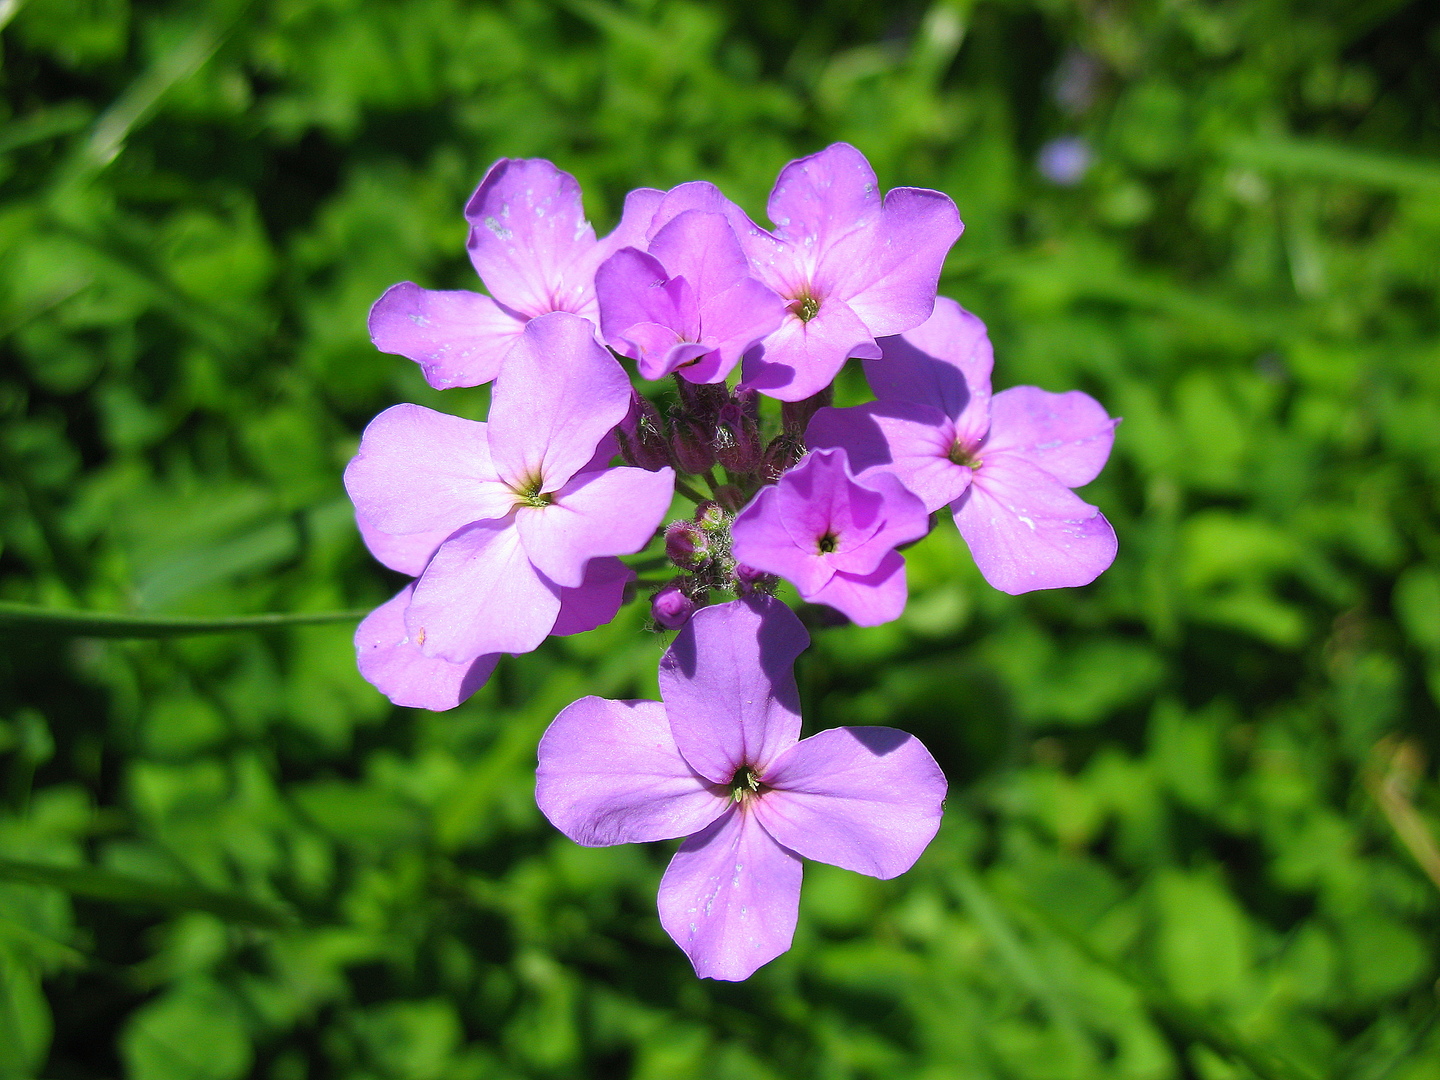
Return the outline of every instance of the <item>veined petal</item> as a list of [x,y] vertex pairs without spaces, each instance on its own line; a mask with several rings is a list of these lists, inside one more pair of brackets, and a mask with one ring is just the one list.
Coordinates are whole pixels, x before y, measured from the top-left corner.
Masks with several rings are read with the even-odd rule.
[[1069,488],[1089,483],[1101,471],[1111,451],[1117,420],[1110,417],[1097,400],[1079,390],[1053,394],[1028,385],[1009,389],[995,396],[991,404],[991,432],[981,451],[982,455],[1001,452],[1021,457],[1049,473]]
[[581,585],[588,561],[599,557],[633,553],[643,548],[653,537],[673,498],[674,472],[667,467],[654,472],[638,468],[623,467],[579,475],[554,494],[549,506],[520,508],[514,521],[530,561],[545,575],[559,585],[570,587]]
[[670,839],[701,831],[730,807],[729,791],[715,786],[691,769],[675,746],[663,704],[650,701],[615,701],[592,696],[580,699],[563,710],[550,725],[539,744],[535,794],[539,808],[555,827],[581,846],[599,846]]
[[800,727],[799,698],[793,670],[794,661],[809,643],[808,634],[790,608],[772,597],[759,596],[699,609],[678,635],[660,662],[659,683],[678,749],[694,769],[716,784],[729,784],[740,765],[748,764],[760,769],[798,739]]
[[830,384],[848,357],[879,357],[880,350],[871,333],[844,301],[835,297],[820,298],[816,315],[807,322],[789,313],[779,327],[744,356],[743,383],[773,398],[785,401],[798,401],[811,396]]
[[825,730],[796,744],[778,758],[760,779],[769,790],[753,801],[753,813],[777,842],[809,858],[885,880],[910,869],[939,829],[947,786],[943,772],[927,749],[910,734],[887,727],[845,727]]
[[504,517],[514,505],[514,495],[500,482],[490,456],[486,425],[414,405],[400,404],[383,411],[370,422],[362,437],[360,448],[345,470],[345,485],[358,511],[379,531],[401,534],[452,531],[473,522]]
[[929,514],[921,500],[909,491],[893,473],[876,471],[863,479],[856,481],[856,486],[880,494],[881,503],[877,514],[880,524],[863,543],[852,546],[840,546],[828,557],[838,571],[850,574],[868,575],[877,569],[892,550],[922,538],[929,532],[930,524]]
[[895,620],[903,611],[908,596],[903,556],[892,549],[887,549],[875,570],[867,574],[853,573],[837,570],[822,588],[809,595],[801,594],[809,601],[828,605],[843,613],[859,626],[872,626]]
[[553,492],[563,486],[591,459],[602,440],[625,417],[630,405],[630,382],[620,364],[594,340],[593,324],[575,315],[559,312],[533,319],[507,357],[493,388],[489,424],[489,446],[497,475],[518,492],[538,483],[540,492]]
[[883,207],[876,176],[866,159],[854,146],[837,142],[823,150],[790,163],[781,170],[767,204],[767,213],[775,227],[775,235],[801,252],[807,279],[813,280],[815,270],[832,248],[843,244],[849,236],[863,235],[880,222]]
[[815,450],[783,476],[777,485],[776,516],[799,548],[815,551],[822,539],[828,538],[837,553],[862,547],[883,524],[883,497],[877,492],[861,487],[853,481],[843,449]]
[[636,573],[615,557],[593,558],[585,569],[584,580],[580,586],[572,588],[562,587],[560,593],[561,607],[555,623],[550,632],[552,636],[566,636],[585,632],[612,621],[622,604],[625,588],[636,577]]
[[526,556],[516,529],[509,523],[486,523],[471,526],[442,543],[419,580],[405,619],[408,633],[427,655],[459,663],[490,653],[522,653],[534,650],[553,628],[560,610],[560,587],[539,574]]
[[739,362],[745,352],[779,327],[788,316],[788,309],[779,296],[756,279],[746,277],[721,293],[708,297],[701,302],[699,319],[702,341],[713,347],[705,356],[682,371],[683,376],[694,382],[718,382],[724,380]]
[[964,496],[954,504],[955,521],[986,581],[999,590],[1015,595],[1038,589],[1081,586],[1091,582],[1112,563],[1118,547],[1114,531],[1097,508],[1083,501],[1061,482],[1031,462],[1010,453],[988,455]]
[[380,532],[361,514],[356,512],[356,523],[362,539],[370,553],[386,567],[416,578],[422,573],[430,558],[450,533],[443,531],[408,534],[391,534]]
[[354,637],[359,671],[362,676],[396,705],[439,711],[451,709],[466,700],[488,680],[498,661],[498,654],[483,655],[471,661],[456,663],[424,655],[405,629],[404,616],[414,589],[412,582],[393,598],[370,613],[358,626]]
[[794,584],[803,596],[808,596],[823,587],[834,573],[834,569],[818,552],[815,536],[807,545],[798,544],[787,526],[777,486],[764,486],[732,523],[732,552],[737,561],[752,568],[777,575]]
[[885,195],[880,219],[822,250],[813,278],[817,289],[842,297],[875,337],[894,335],[921,325],[932,314],[941,269],[947,255],[963,229],[954,201],[939,191],[913,188],[894,188]]
[[848,408],[821,408],[812,418],[806,432],[806,444],[815,449],[837,447],[845,450],[858,479],[866,483],[879,472],[893,473],[908,490],[920,498],[929,513],[959,498],[971,481],[971,468],[954,463],[949,456],[955,442],[953,422],[936,408],[903,401],[886,400]]
[[574,266],[596,246],[595,234],[584,214],[579,185],[574,178],[543,159],[500,159],[490,169],[465,207],[465,216],[472,226],[467,246],[474,266],[493,298],[529,319],[553,311],[579,312],[593,294],[593,265],[588,274]]
[[932,315],[923,324],[897,337],[886,337],[879,343],[884,356],[864,364],[868,382],[879,400],[919,403],[938,409],[954,422],[956,440],[973,449],[989,430],[993,349],[983,322],[949,298],[938,297]]
[[428,290],[404,281],[388,289],[371,309],[368,324],[372,342],[383,352],[404,356],[420,364],[429,385],[438,389],[460,386],[475,386],[491,381],[499,371],[500,363],[524,329],[525,319],[499,306],[491,298],[474,292]]
[[752,815],[736,808],[684,842],[668,867],[660,884],[658,902],[661,924],[690,958],[698,977],[740,981],[790,948],[798,916],[798,904],[803,868],[799,857],[776,842]]

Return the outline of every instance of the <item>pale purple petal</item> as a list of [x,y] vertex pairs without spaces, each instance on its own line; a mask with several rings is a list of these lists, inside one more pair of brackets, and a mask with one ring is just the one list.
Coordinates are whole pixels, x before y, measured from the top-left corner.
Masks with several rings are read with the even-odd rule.
[[530,319],[554,310],[582,313],[593,298],[593,265],[587,273],[575,266],[597,246],[594,232],[584,215],[579,185],[574,178],[543,159],[501,159],[492,166],[464,209],[472,228],[467,246],[475,269],[496,301]]
[[892,472],[907,489],[920,498],[929,513],[958,499],[970,482],[971,469],[949,459],[955,441],[953,423],[937,409],[904,401],[882,401],[849,408],[823,408],[817,411],[806,430],[806,442],[812,449],[844,448],[858,478],[865,482],[878,472]]
[[730,200],[713,184],[703,181],[695,181],[682,184],[665,193],[655,212],[646,239],[653,239],[664,227],[681,214],[693,210],[722,215],[728,220],[754,268],[754,252],[747,241],[760,241],[763,245],[760,249],[761,253],[775,253],[784,250],[786,246],[754,223],[739,206]]
[[785,474],[777,485],[777,509],[780,522],[798,546],[815,550],[820,539],[830,535],[836,551],[847,551],[865,544],[881,526],[883,499],[879,494],[859,487],[852,481],[844,451],[831,449],[813,452]]
[[692,767],[715,783],[729,784],[740,765],[748,764],[761,769],[798,739],[800,727],[799,698],[792,665],[809,643],[808,635],[793,611],[774,597],[757,596],[697,610],[661,659],[658,681],[678,747]]
[[346,468],[345,485],[358,511],[377,530],[393,533],[449,532],[475,521],[506,516],[515,503],[514,493],[499,482],[491,459],[486,425],[414,405],[400,404],[386,410],[372,420],[363,434],[359,451]]
[[601,472],[580,474],[553,495],[551,504],[541,507],[522,507],[516,514],[515,523],[530,561],[553,582],[566,587],[581,585],[587,562],[598,557],[633,553],[643,548],[653,537],[673,499],[674,473],[669,467],[653,472],[638,468],[622,467]]
[[666,193],[656,189],[640,188],[630,191],[625,197],[620,221],[612,232],[597,242],[594,249],[582,258],[580,268],[593,276],[596,268],[618,250],[627,247],[643,248],[648,237],[651,224]]
[[883,358],[864,363],[868,382],[878,399],[906,401],[935,407],[955,422],[955,436],[965,447],[976,447],[989,428],[993,350],[983,322],[949,298],[941,297],[936,299],[934,312],[926,322],[898,337],[886,337],[879,342]]
[[662,378],[670,369],[664,364],[677,344],[695,340],[699,335],[699,308],[693,290],[683,278],[672,278],[661,263],[653,256],[633,248],[625,248],[617,252],[598,268],[595,280],[602,334],[607,342],[620,353],[637,360],[642,378]]
[[474,292],[428,290],[404,281],[388,289],[371,309],[368,322],[372,342],[383,352],[404,356],[420,364],[428,383],[437,389],[479,385],[493,380],[501,362],[522,331],[526,320],[499,306],[491,298]]
[[990,435],[982,447],[981,456],[1002,452],[1014,454],[1043,469],[1070,488],[1090,483],[1102,469],[1112,448],[1117,420],[1110,417],[1097,400],[1079,390],[1053,394],[1027,385],[1003,391],[992,400]]
[[367,548],[376,559],[388,568],[415,577],[420,576],[438,546],[451,534],[444,531],[409,534],[388,534],[379,531],[357,512],[355,517],[358,530]]
[[426,654],[459,663],[490,653],[522,653],[534,650],[553,628],[560,609],[560,587],[539,574],[526,556],[517,531],[507,523],[482,523],[461,531],[440,546],[418,583],[405,619],[408,632]]
[[869,490],[880,495],[880,505],[875,512],[880,525],[863,542],[852,545],[847,542],[839,543],[827,558],[837,570],[851,574],[867,575],[876,570],[889,551],[924,537],[930,531],[929,513],[920,499],[905,488],[896,476],[887,472],[876,471],[862,480],[856,481],[851,500],[852,509],[863,506],[858,490]]
[[540,492],[554,492],[571,479],[593,456],[598,445],[625,416],[630,406],[630,381],[617,361],[595,341],[593,325],[580,317],[558,311],[532,320],[506,359],[493,388],[489,424],[489,445],[497,474],[519,492],[537,485]]
[[740,361],[745,352],[775,330],[788,316],[788,309],[778,295],[754,278],[746,277],[723,292],[703,300],[700,307],[700,321],[703,341],[715,347],[694,362],[678,366],[681,376],[692,382],[719,382],[725,379]]
[[655,232],[647,250],[671,277],[682,276],[688,281],[698,297],[708,297],[724,291],[749,276],[749,265],[730,224],[723,214],[694,209],[680,213]]
[[907,599],[906,575],[903,556],[893,550],[886,550],[876,570],[868,574],[859,574],[837,571],[823,587],[804,599],[832,607],[846,615],[854,623],[861,626],[872,626],[895,620],[902,613]]
[[664,706],[652,701],[615,701],[592,696],[580,699],[561,711],[539,742],[535,797],[542,813],[559,830],[578,844],[591,847],[669,839],[696,833],[712,823],[731,805],[728,789],[715,786],[691,769],[675,746]]
[[735,809],[683,843],[666,870],[659,888],[658,902],[661,924],[690,958],[699,977],[739,982],[790,947],[797,921],[799,893],[803,871],[800,857],[778,844],[750,814]]
[[905,732],[885,727],[844,727],[825,730],[798,743],[779,757],[759,780],[770,789],[752,803],[756,818],[779,843],[809,858],[885,880],[908,870],[937,833],[948,784],[938,764],[921,742]]
[[963,229],[954,201],[947,195],[930,189],[896,188],[885,194],[882,219],[863,231],[835,242],[823,250],[813,278],[817,291],[841,296],[876,337],[898,334],[919,326],[932,314],[942,263]]
[[836,143],[812,155],[790,162],[781,171],[767,203],[767,212],[777,237],[793,246],[797,260],[804,267],[807,281],[829,249],[857,235],[865,235],[879,223],[882,215],[882,202],[876,177],[866,158],[850,144]]
[[811,396],[830,384],[849,357],[879,357],[880,350],[869,330],[841,299],[827,298],[821,300],[816,315],[807,322],[792,313],[786,316],[780,327],[744,356],[743,383],[773,398],[785,401],[798,401]]
[[572,588],[560,588],[561,608],[550,633],[554,636],[566,636],[586,632],[613,620],[623,602],[625,588],[637,575],[617,558],[606,557],[594,559],[587,565],[582,585]]
[[787,523],[778,485],[763,487],[732,523],[732,553],[739,563],[780,576],[794,584],[803,597],[807,597],[825,585],[834,573],[834,567],[818,554],[818,534],[805,544],[797,543]]
[[1003,592],[1018,594],[1038,589],[1081,586],[1092,581],[1113,562],[1117,548],[1115,533],[1104,516],[1045,471],[1014,454],[990,454],[977,471],[968,492],[954,505],[956,523],[986,581]]
[[452,709],[468,698],[486,682],[496,666],[498,655],[483,655],[471,661],[456,663],[425,655],[409,636],[404,619],[414,588],[413,582],[390,600],[373,611],[358,626],[354,637],[360,674],[396,705],[439,711]]

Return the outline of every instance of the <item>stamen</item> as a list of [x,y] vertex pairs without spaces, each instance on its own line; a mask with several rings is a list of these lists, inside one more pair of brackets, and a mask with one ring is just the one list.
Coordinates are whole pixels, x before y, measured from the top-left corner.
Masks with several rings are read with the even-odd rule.
[[834,552],[838,544],[838,538],[832,533],[827,531],[818,541],[817,546],[819,553],[825,554]]
[[762,786],[759,780],[758,775],[750,765],[742,765],[735,773],[730,783],[732,801],[740,803],[756,796],[761,793]]
[[788,309],[803,321],[809,323],[818,313],[820,301],[807,293],[793,301]]

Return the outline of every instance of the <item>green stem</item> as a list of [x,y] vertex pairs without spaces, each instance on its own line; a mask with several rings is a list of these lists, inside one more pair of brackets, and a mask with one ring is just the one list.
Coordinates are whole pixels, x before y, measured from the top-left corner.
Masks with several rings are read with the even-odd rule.
[[156,638],[211,633],[242,632],[292,626],[356,622],[369,613],[365,610],[300,613],[270,613],[212,618],[155,615],[151,616],[61,609],[21,603],[0,601],[0,634],[22,633],[102,638]]
[[698,505],[703,502],[711,501],[708,497],[701,494],[687,483],[678,479],[675,482],[675,490]]

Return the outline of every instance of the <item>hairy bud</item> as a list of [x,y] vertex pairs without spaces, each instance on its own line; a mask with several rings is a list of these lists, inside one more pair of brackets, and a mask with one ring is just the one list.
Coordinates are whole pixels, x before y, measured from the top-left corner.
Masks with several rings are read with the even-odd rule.
[[716,430],[715,448],[717,460],[731,473],[740,474],[754,473],[759,466],[761,458],[761,443],[758,423],[739,402],[732,402],[721,409]]
[[697,606],[695,601],[687,595],[677,579],[668,583],[655,593],[651,601],[651,614],[656,623],[667,629],[676,630],[680,628],[686,623]]
[[833,386],[828,386],[812,396],[796,402],[783,402],[781,408],[782,427],[785,433],[803,439],[805,430],[810,420],[819,409],[831,405],[833,401]]
[[636,391],[632,390],[630,410],[615,430],[624,460],[629,464],[652,472],[671,465],[663,421],[654,406]]
[[694,522],[681,520],[673,522],[665,530],[665,549],[667,557],[681,570],[697,570],[710,560],[710,538],[704,529]]
[[766,448],[762,457],[760,472],[762,480],[766,482],[773,482],[801,460],[805,453],[805,447],[800,438],[787,432],[775,437]]

